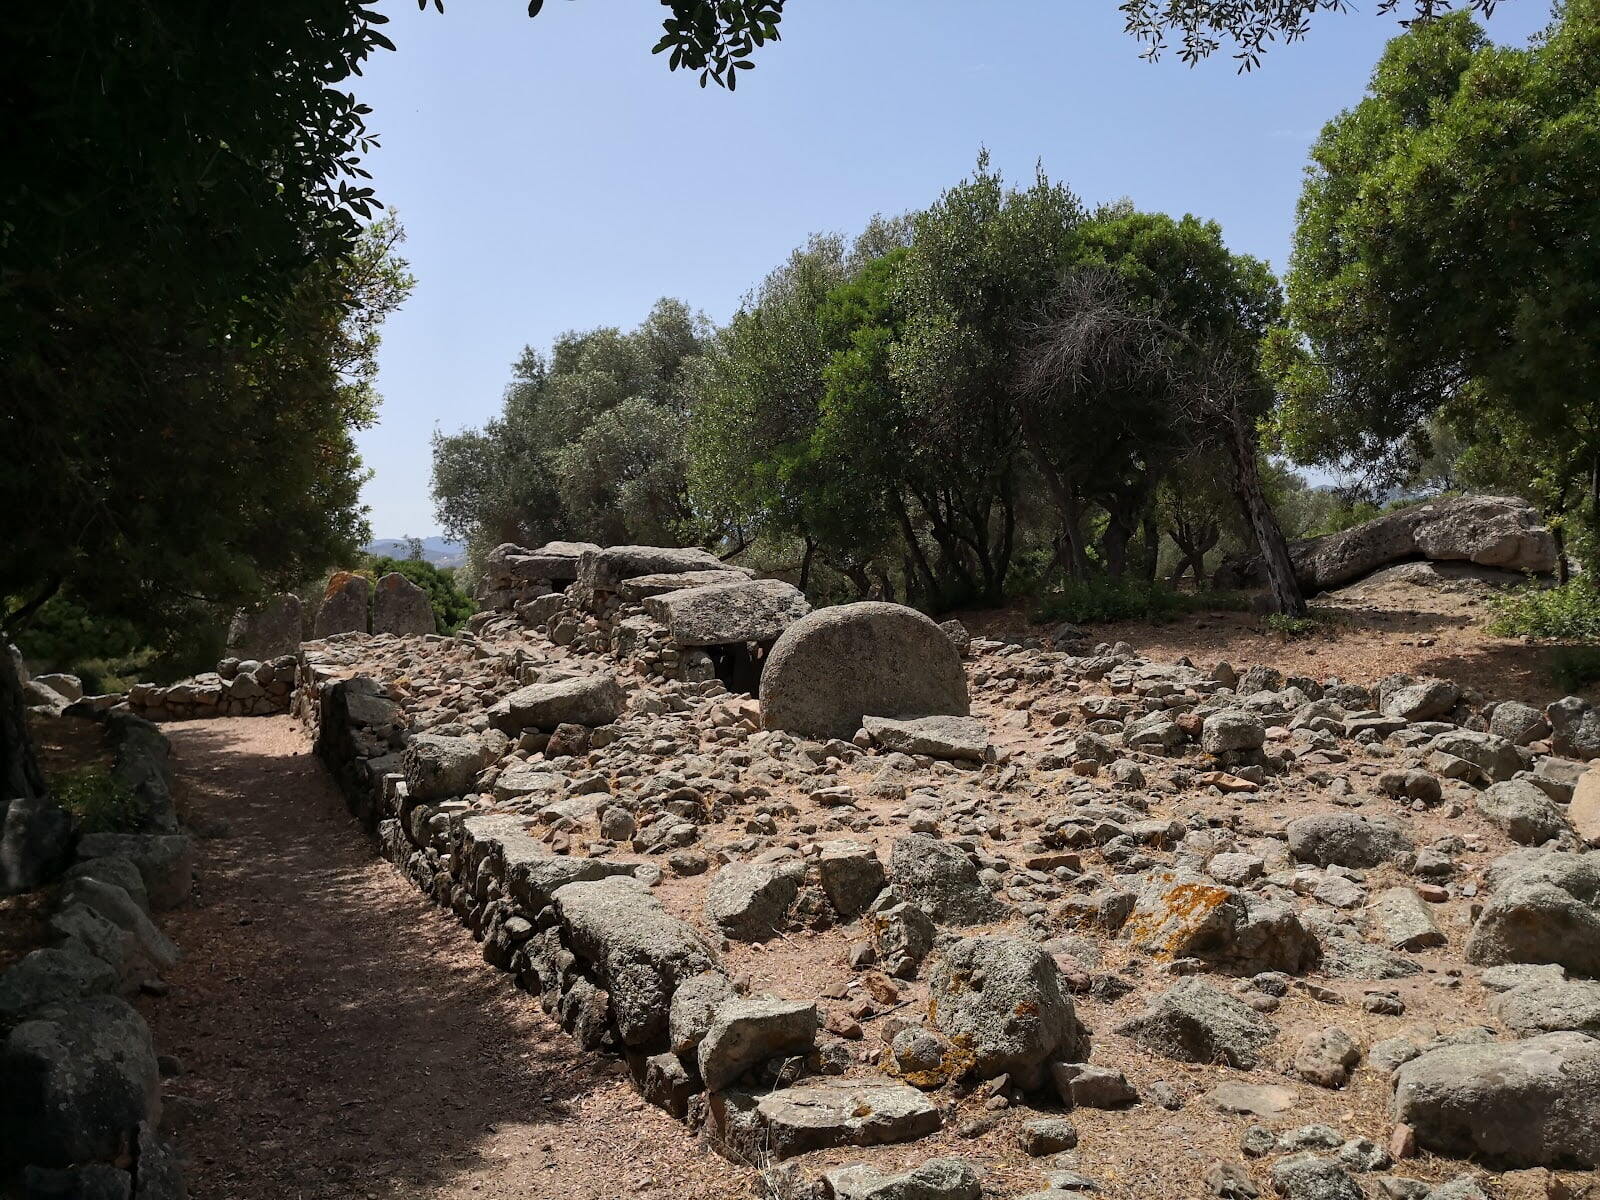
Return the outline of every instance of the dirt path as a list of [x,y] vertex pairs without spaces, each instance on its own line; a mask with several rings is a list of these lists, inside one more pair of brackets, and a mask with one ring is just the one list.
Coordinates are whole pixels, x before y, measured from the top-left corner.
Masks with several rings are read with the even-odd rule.
[[203,847],[198,903],[163,918],[186,957],[169,976],[170,996],[140,1001],[160,1050],[181,1060],[183,1074],[167,1082],[171,1123],[188,1158],[190,1196],[304,1200],[359,1197],[706,1198],[749,1196],[748,1177],[696,1146],[682,1126],[640,1101],[613,1061],[582,1053],[505,974],[486,966],[466,929],[422,898],[374,849],[349,819],[335,788],[289,717],[200,721],[168,725],[189,820],[224,825]]

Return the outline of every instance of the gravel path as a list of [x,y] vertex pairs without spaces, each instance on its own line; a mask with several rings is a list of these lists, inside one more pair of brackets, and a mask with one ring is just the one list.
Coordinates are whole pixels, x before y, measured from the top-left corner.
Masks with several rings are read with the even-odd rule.
[[348,817],[336,789],[290,717],[169,723],[187,820],[218,835],[203,843],[198,903],[162,919],[186,957],[169,975],[170,996],[140,1001],[161,1052],[178,1057],[183,1073],[167,1081],[169,1121],[190,1161],[189,1191],[196,1198],[500,1197],[611,1200],[621,1196],[707,1200],[750,1195],[749,1176],[697,1146],[685,1129],[638,1098],[614,1061],[581,1052],[506,975],[484,964],[468,931],[417,893],[375,850]]

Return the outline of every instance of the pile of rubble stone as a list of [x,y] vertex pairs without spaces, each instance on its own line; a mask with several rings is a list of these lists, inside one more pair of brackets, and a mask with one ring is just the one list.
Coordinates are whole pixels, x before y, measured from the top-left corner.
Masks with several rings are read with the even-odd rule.
[[[585,1046],[622,1056],[644,1096],[796,1194],[875,1199],[1102,1190],[1115,1194],[1470,1197],[1541,1171],[1546,1195],[1584,1184],[1549,1172],[1600,1163],[1600,773],[1600,711],[1573,697],[1542,710],[1465,693],[1447,680],[1395,677],[1368,684],[1143,660],[1124,644],[1067,654],[1031,641],[970,640],[905,608],[867,603],[808,613],[796,596],[688,550],[558,547],[497,551],[491,581],[512,598],[454,638],[335,638],[303,647],[295,708],[384,852]],[[870,1148],[918,1140],[928,1159],[908,1172]]]
[[180,829],[172,799],[167,741],[152,724],[115,711],[97,715],[113,754],[111,773],[138,801],[138,814],[129,832],[95,832],[76,838],[75,858],[51,893],[47,943],[0,972],[0,1178],[21,1197],[138,1197],[144,1200],[180,1200],[185,1194],[178,1154],[160,1135],[162,1066],[146,1023],[124,997],[135,992],[165,995],[161,972],[178,960],[179,948],[156,925],[154,916],[188,902],[196,863],[192,837]]

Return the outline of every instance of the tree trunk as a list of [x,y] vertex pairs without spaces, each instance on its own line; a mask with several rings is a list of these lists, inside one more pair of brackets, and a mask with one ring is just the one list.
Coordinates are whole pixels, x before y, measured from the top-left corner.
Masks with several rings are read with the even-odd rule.
[[1234,469],[1234,490],[1260,548],[1275,611],[1293,617],[1305,617],[1307,607],[1296,577],[1286,541],[1276,517],[1267,501],[1260,479],[1256,459],[1257,446],[1253,426],[1236,405],[1229,415],[1229,447]]
[[1153,513],[1147,510],[1142,526],[1144,549],[1143,569],[1146,581],[1153,584],[1156,580],[1160,554],[1160,536],[1156,520]]
[[872,587],[872,582],[864,565],[856,564],[842,570],[842,573],[846,575],[856,587],[858,600],[869,600]]
[[804,538],[804,550],[799,571],[798,588],[803,593],[807,591],[813,559],[816,551],[816,542],[808,536]]
[[44,780],[34,753],[26,722],[26,703],[20,679],[7,644],[0,637],[0,807],[7,801],[19,797],[31,798],[43,795],[45,788]]
[[1126,549],[1132,532],[1118,518],[1117,514],[1111,512],[1101,542],[1101,550],[1104,557],[1107,574],[1113,579],[1120,578],[1124,573],[1126,565]]
[[[924,598],[930,607],[936,603],[938,589],[934,574],[912,524],[903,498],[896,489],[892,498],[892,503],[911,565],[915,568],[915,574],[922,579]],[[908,580],[914,576],[908,571]]]

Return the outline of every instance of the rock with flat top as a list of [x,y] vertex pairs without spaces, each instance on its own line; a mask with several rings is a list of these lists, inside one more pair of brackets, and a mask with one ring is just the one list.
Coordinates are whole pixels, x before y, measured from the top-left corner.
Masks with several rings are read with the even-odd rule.
[[982,1189],[978,1173],[970,1163],[958,1158],[934,1158],[904,1173],[887,1174],[871,1166],[860,1164],[826,1171],[823,1177],[831,1200],[980,1200]]
[[990,744],[987,730],[981,721],[973,717],[951,716],[935,716],[900,720],[869,715],[863,718],[863,727],[876,745],[883,750],[950,760],[982,761]]
[[527,729],[553,731],[558,725],[571,724],[592,727],[608,724],[620,716],[625,707],[626,698],[615,677],[609,674],[596,674],[547,683],[532,684],[515,691],[489,708],[489,719],[496,727],[512,735]]
[[1600,1038],[1600,980],[1560,980],[1530,982],[1516,986],[1497,996],[1493,1003],[1495,1013],[1508,1029],[1522,1037],[1551,1032],[1576,1031]]
[[707,1088],[716,1091],[736,1081],[742,1074],[776,1056],[806,1056],[814,1045],[818,1021],[815,1003],[760,997],[737,997],[724,1001],[715,1011],[711,1024],[698,1045],[697,1056],[701,1075]]
[[1262,1051],[1277,1035],[1277,1027],[1265,1017],[1201,979],[1192,977],[1183,979],[1149,1002],[1145,1012],[1122,1023],[1115,1030],[1145,1049],[1177,1061],[1224,1064],[1248,1071],[1258,1063]]
[[761,1094],[729,1090],[712,1094],[709,1114],[712,1134],[752,1162],[761,1153],[780,1160],[813,1150],[845,1146],[865,1147],[913,1141],[937,1131],[941,1126],[940,1110],[917,1088],[880,1077],[831,1078]]
[[743,579],[666,592],[644,600],[645,611],[667,625],[672,640],[682,647],[698,647],[775,641],[791,624],[811,612],[811,606],[799,588],[777,579]]
[[553,897],[568,947],[609,992],[612,1011],[620,1037],[626,1046],[649,1049],[666,1043],[671,999],[679,983],[716,966],[712,953],[693,928],[667,913],[658,900],[634,880],[616,877],[568,884],[556,890]]
[[1600,1165],[1600,1071],[1600,1040],[1573,1032],[1547,1034],[1517,1042],[1455,1045],[1432,1050],[1400,1066],[1395,1073],[1392,1116],[1415,1129],[1418,1146],[1446,1155],[1478,1157],[1508,1167],[1575,1165],[1592,1168]]

